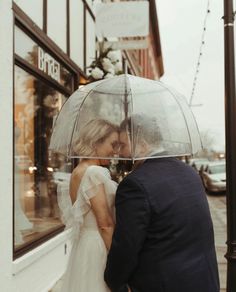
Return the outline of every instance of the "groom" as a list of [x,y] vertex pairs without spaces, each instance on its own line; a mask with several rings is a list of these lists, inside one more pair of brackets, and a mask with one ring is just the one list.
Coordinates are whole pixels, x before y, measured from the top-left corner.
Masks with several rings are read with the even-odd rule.
[[[192,168],[175,158],[156,158],[146,160],[141,164],[136,165],[135,170],[126,177],[119,185],[116,196],[116,225],[105,271],[105,280],[112,292],[127,291],[126,284],[134,292],[219,292],[219,283],[212,222],[206,196],[199,176]],[[154,138],[161,140],[161,136],[156,127],[150,138],[150,127],[153,127],[153,122],[147,117],[134,116],[131,121],[134,133],[140,125],[142,134],[136,147],[141,157],[147,156],[162,151],[160,147],[154,151],[150,141]],[[130,158],[130,139],[131,127],[130,118],[121,124],[120,140],[122,145],[121,154]]]

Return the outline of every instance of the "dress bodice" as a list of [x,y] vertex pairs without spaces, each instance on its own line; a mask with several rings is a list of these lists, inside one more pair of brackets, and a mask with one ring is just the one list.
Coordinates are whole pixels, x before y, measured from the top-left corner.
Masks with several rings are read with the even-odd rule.
[[60,185],[58,189],[58,201],[59,207],[61,211],[61,217],[63,222],[67,228],[72,227],[76,237],[78,236],[82,228],[97,228],[96,218],[91,208],[90,199],[96,196],[99,190],[99,186],[103,185],[105,193],[107,198],[107,202],[112,214],[114,215],[114,208],[115,194],[117,187],[117,183],[111,179],[109,171],[105,168],[100,166],[92,165],[87,168],[81,180],[79,188],[78,188],[76,201],[72,204],[69,193],[69,184],[64,184]]

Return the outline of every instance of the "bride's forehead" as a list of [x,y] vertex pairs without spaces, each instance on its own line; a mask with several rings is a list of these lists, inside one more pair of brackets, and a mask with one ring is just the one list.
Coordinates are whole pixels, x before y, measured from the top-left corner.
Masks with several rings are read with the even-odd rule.
[[112,140],[116,140],[120,137],[119,136],[118,132],[114,132],[108,137]]

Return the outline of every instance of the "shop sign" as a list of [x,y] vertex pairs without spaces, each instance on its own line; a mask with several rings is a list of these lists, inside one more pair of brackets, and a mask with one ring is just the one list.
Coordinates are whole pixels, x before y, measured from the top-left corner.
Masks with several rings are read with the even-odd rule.
[[100,3],[96,4],[96,33],[98,37],[128,37],[147,36],[149,33],[149,1],[126,1],[124,2]]
[[46,74],[55,80],[59,82],[60,82],[60,64],[51,56],[42,49],[43,48],[38,47],[38,68]]
[[[104,49],[106,49],[110,48],[114,50],[133,50],[144,49],[148,48],[148,41],[147,39],[144,39],[140,40],[131,40],[113,41],[108,41],[104,42]],[[99,49],[99,44],[98,47]]]

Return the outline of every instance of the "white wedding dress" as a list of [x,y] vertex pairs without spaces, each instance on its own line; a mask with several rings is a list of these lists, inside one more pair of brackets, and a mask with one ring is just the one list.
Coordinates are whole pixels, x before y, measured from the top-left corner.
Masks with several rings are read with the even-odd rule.
[[68,184],[63,184],[59,187],[58,194],[58,200],[59,206],[62,212],[62,219],[67,228],[72,226],[73,232],[73,239],[72,248],[66,271],[62,279],[62,285],[60,289],[61,292],[108,292],[110,291],[104,281],[104,273],[107,257],[107,250],[103,240],[99,232],[95,217],[91,208],[89,199],[96,196],[98,186],[103,184],[107,198],[107,201],[113,215],[114,215],[114,203],[117,184],[113,181],[111,179],[109,171],[105,168],[100,166],[89,166],[86,170],[82,178],[77,194],[77,198],[74,204],[72,206],[68,190]]

